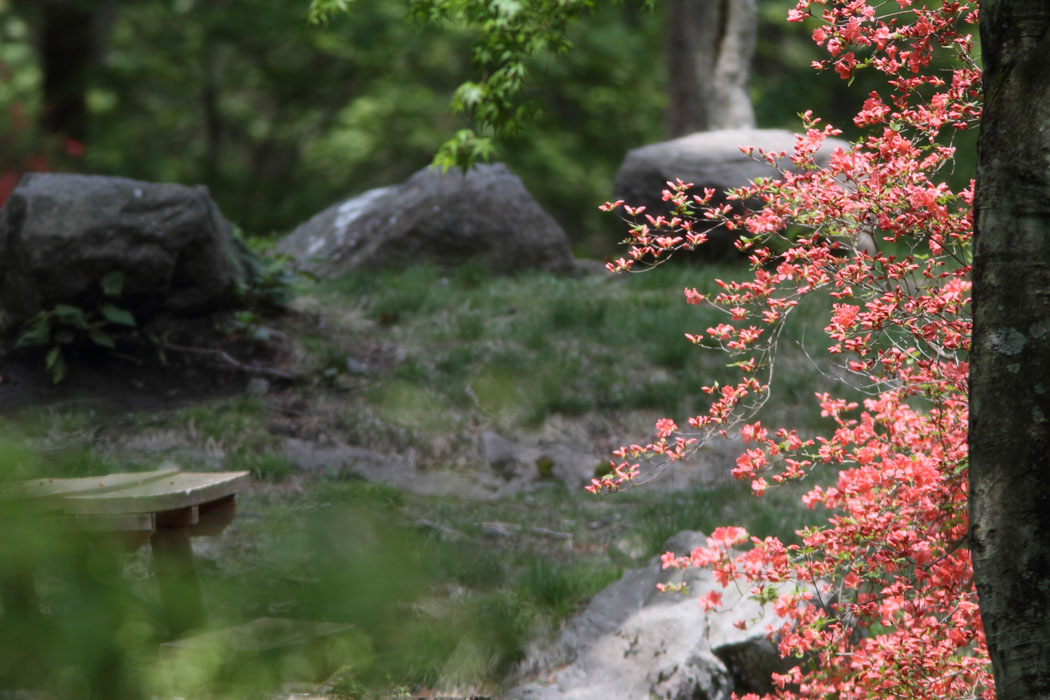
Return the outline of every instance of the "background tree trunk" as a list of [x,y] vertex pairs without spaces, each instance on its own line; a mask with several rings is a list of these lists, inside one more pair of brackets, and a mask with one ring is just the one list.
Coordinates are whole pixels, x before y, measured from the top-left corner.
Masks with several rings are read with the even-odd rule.
[[204,152],[203,173],[205,181],[212,182],[218,176],[221,152],[222,124],[219,107],[219,100],[221,88],[221,71],[219,63],[219,40],[208,33],[203,39],[202,54],[202,64],[203,84],[201,90],[201,109],[204,126]]
[[42,123],[45,130],[53,134],[83,142],[87,135],[87,118],[86,95],[89,70],[97,54],[95,24],[95,12],[90,3],[82,0],[46,0],[41,5],[42,19],[40,42],[41,61],[44,75],[44,107]]
[[670,137],[705,130],[754,127],[755,121],[748,89],[750,70],[757,34],[757,0],[670,0],[667,12],[667,47],[669,78],[669,99],[667,126]]
[[970,415],[971,541],[975,576],[999,700],[1050,698],[1050,77],[1046,62],[1050,52],[1050,0],[985,0],[980,3],[985,99],[980,136],[977,181],[973,303],[974,329],[970,379]]
[[115,0],[16,0],[13,5],[35,28],[37,49],[43,74],[43,109],[40,125],[46,132],[64,138],[84,142],[87,137],[87,91],[90,75],[101,55],[101,49],[112,18]]

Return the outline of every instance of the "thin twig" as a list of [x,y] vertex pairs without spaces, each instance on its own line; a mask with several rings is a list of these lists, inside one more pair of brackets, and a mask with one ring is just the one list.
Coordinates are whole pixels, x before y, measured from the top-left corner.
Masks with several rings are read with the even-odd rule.
[[419,519],[413,522],[418,527],[438,532],[448,540],[460,540],[466,538],[465,534],[455,529],[437,522],[426,519]]
[[525,526],[500,522],[481,522],[480,526],[483,532],[488,535],[501,536],[509,536],[512,534],[525,533],[561,539],[570,539],[573,535],[569,533],[556,531],[541,527]]
[[122,360],[133,364],[137,366],[141,366],[145,363],[142,358],[115,350],[110,350],[109,354]]
[[258,375],[289,382],[293,382],[298,379],[297,375],[266,367],[259,367],[242,363],[224,351],[217,349],[177,345],[166,341],[162,347],[164,349],[187,354],[214,357],[231,369],[249,374]]

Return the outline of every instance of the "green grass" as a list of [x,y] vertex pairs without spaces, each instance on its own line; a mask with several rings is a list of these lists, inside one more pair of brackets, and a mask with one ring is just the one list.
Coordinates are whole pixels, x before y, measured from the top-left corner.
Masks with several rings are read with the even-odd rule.
[[[504,428],[536,428],[555,415],[579,415],[590,412],[656,409],[679,417],[704,411],[709,399],[699,388],[714,381],[725,383],[739,376],[721,353],[699,350],[683,338],[726,319],[709,308],[684,304],[681,290],[687,286],[712,290],[715,278],[746,274],[739,268],[666,266],[637,275],[564,278],[533,274],[494,279],[477,267],[445,277],[436,267],[422,266],[399,272],[358,273],[320,283],[313,291],[330,308],[357,305],[370,320],[392,336],[406,355],[393,374],[426,395],[428,405],[465,411],[473,406],[487,419]],[[819,411],[812,394],[835,386],[809,357],[820,357],[824,303],[816,299],[801,304],[784,332],[777,373],[773,385],[782,418],[790,418],[792,427],[819,425]],[[382,411],[390,400],[383,390],[372,396]],[[795,339],[806,339],[804,349]]]
[[29,440],[45,440],[49,438],[59,438],[68,442],[71,438],[87,435],[100,420],[99,410],[92,401],[70,401],[57,406],[27,408],[5,417],[2,424],[6,432],[17,434]]
[[253,479],[266,482],[278,482],[300,472],[299,466],[294,460],[281,454],[251,452],[247,448],[242,447],[226,460],[224,468],[231,471],[249,471]]
[[240,396],[229,399],[214,401],[183,408],[176,414],[174,422],[183,424],[189,429],[204,438],[222,442],[238,441],[249,433],[258,438],[263,432],[262,423],[265,417],[265,404],[258,398]]
[[27,409],[0,419],[0,478],[32,478],[41,476],[61,478],[91,476],[118,471],[127,471],[120,462],[94,449],[97,441],[96,430],[105,413],[90,402],[70,402],[64,406]]
[[618,578],[618,569],[610,565],[596,566],[583,563],[563,563],[540,558],[530,560],[516,581],[518,595],[548,612],[556,620],[563,620],[580,609],[580,601],[590,597]]
[[710,532],[717,527],[727,525],[744,526],[751,535],[759,537],[776,536],[786,543],[797,543],[796,531],[819,522],[821,514],[804,509],[800,503],[800,497],[812,484],[799,484],[774,488],[759,499],[752,494],[748,483],[730,482],[708,490],[655,494],[629,493],[620,497],[633,505],[633,512],[628,531],[640,541],[648,554],[658,553],[666,540],[678,532],[688,529]]
[[[249,619],[276,607],[289,617],[353,622],[367,640],[368,655],[340,680],[347,687],[379,689],[397,687],[472,688],[495,693],[500,680],[522,657],[533,639],[553,635],[559,625],[626,569],[661,551],[666,538],[686,528],[708,531],[721,524],[740,524],[759,537],[774,533],[790,542],[792,531],[813,522],[814,514],[797,505],[798,488],[773,490],[760,500],[752,497],[746,484],[733,483],[705,492],[660,494],[641,491],[599,498],[554,487],[493,504],[416,496],[364,482],[318,484],[307,493],[261,496],[269,502],[249,501],[246,509],[267,512],[267,519],[247,519],[238,525],[237,539],[251,546],[224,558],[208,576],[213,600],[227,620]],[[629,554],[615,545],[624,540],[641,542],[641,550]],[[485,525],[499,521],[509,535],[492,537]],[[564,531],[568,538],[551,538],[550,531]]]
[[[220,561],[206,575],[218,614],[230,621],[253,618],[277,607],[288,617],[353,622],[369,642],[370,656],[341,682],[362,687],[392,686],[491,687],[522,658],[527,644],[540,632],[551,629],[619,574],[619,568],[607,562],[553,560],[518,540],[490,543],[478,528],[482,517],[496,517],[496,504],[478,509],[478,504],[409,496],[393,489],[360,482],[320,484],[311,492],[247,505],[247,509],[265,507],[266,521],[247,520],[239,525],[238,539],[252,546]],[[463,536],[450,542],[414,521],[423,512],[456,529]]]
[[[249,471],[254,479],[264,482],[279,482],[301,472],[300,467],[280,450],[280,441],[269,428],[269,414],[265,402],[258,397],[236,396],[185,407],[161,420],[162,424],[184,433],[186,442],[197,446],[198,450],[209,448],[224,456],[220,468],[231,471]],[[209,465],[185,460],[179,465],[186,469],[208,469]]]
[[[445,467],[444,458],[463,458],[481,430],[494,429],[511,437],[577,420],[622,429],[628,415],[691,415],[707,406],[699,386],[735,377],[722,355],[697,349],[682,337],[724,319],[682,301],[683,286],[711,287],[713,278],[738,273],[724,268],[676,266],[625,277],[559,278],[536,274],[496,279],[474,265],[449,275],[426,265],[399,273],[373,271],[322,282],[310,289],[326,321],[298,336],[308,374],[298,397],[227,398],[115,422],[88,403],[22,413],[9,418],[3,432],[22,438],[0,445],[0,466],[16,478],[46,466],[54,475],[71,476],[154,466],[155,457],[98,449],[114,431],[155,430],[177,434],[181,467],[250,470],[259,488],[238,498],[239,517],[223,537],[220,555],[203,557],[198,566],[214,625],[222,627],[265,616],[352,623],[356,634],[328,679],[355,698],[407,689],[471,689],[497,695],[500,681],[537,639],[552,638],[559,625],[625,569],[638,566],[676,532],[733,524],[790,541],[795,530],[820,519],[797,502],[803,487],[773,489],[757,500],[746,484],[732,483],[697,492],[662,493],[637,490],[596,498],[554,482],[535,492],[492,502],[418,496],[329,473],[285,484],[300,468],[283,454],[280,427],[295,423],[310,440],[320,436],[393,454],[411,446],[426,466]],[[811,394],[836,386],[818,369],[825,301],[811,300],[799,308],[786,332],[765,424],[807,428],[823,425]],[[114,587],[126,594],[127,609],[114,612],[121,632],[108,647],[135,658],[119,682],[160,696],[157,662],[141,652],[162,637],[153,620],[158,602],[148,574]],[[219,654],[191,669],[214,697],[255,697],[271,692],[292,660],[243,658]],[[90,666],[96,650],[80,649],[65,634],[55,637],[63,653]],[[76,608],[75,591],[58,585],[49,595],[59,608]],[[346,358],[367,359],[368,372],[349,375]],[[149,572],[141,553],[122,560],[126,568]],[[94,624],[88,615],[73,627]]]
[[[552,637],[560,624],[627,569],[660,552],[666,538],[683,529],[709,530],[720,524],[741,524],[757,535],[787,535],[813,518],[793,501],[799,490],[773,490],[760,500],[751,496],[745,484],[728,484],[709,491],[663,494],[638,491],[597,497],[556,485],[494,503],[411,495],[390,487],[358,481],[318,481],[305,491],[262,489],[239,498],[240,515],[225,537],[221,555],[197,560],[213,626],[220,628],[267,616],[353,623],[353,638],[324,652],[330,680],[356,697],[379,697],[398,688],[472,688],[484,693],[498,693],[499,683],[537,638]],[[55,638],[67,664],[92,670],[78,682],[106,687],[105,668],[116,657],[135,660],[117,679],[127,687],[156,693],[166,671],[142,651],[164,638],[156,623],[156,595],[151,577],[124,579],[113,588],[121,597],[106,599],[106,621],[87,615],[73,616],[69,624],[124,629],[96,649],[81,648],[67,635]],[[185,680],[207,689],[194,697],[263,697],[306,662],[296,656],[262,659],[219,650],[181,670]],[[56,572],[51,582],[96,581],[88,589],[106,589],[119,568],[86,561]],[[63,583],[44,595],[62,609],[74,605],[75,592]],[[14,445],[7,453],[11,459],[26,459],[26,451]],[[51,636],[34,631],[34,644],[45,644]],[[269,468],[262,457],[257,467],[263,477]],[[641,543],[638,549],[620,547],[624,541]],[[504,534],[492,535],[493,522]]]

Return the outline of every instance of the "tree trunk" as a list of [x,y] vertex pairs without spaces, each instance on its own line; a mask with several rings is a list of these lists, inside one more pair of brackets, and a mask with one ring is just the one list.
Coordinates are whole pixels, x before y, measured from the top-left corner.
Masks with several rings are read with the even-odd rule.
[[970,371],[970,473],[971,542],[975,578],[999,700],[1050,698],[1050,367],[1050,76],[1046,62],[1050,52],[1050,0],[985,0],[980,3],[985,99],[980,135],[975,214],[975,252],[973,278],[973,346]]
[[751,61],[754,53],[757,33],[757,0],[671,0],[667,12],[667,48],[669,79],[669,99],[667,126],[670,137],[698,131],[737,128],[752,128],[755,123],[748,87]]
[[43,127],[50,133],[83,142],[86,138],[87,124],[86,92],[89,68],[96,55],[94,10],[91,3],[80,0],[47,0],[42,4],[43,20],[41,31],[41,54],[44,77],[44,100]]
[[87,111],[86,94],[91,71],[99,59],[106,34],[113,19],[115,0],[14,0],[13,6],[34,28],[36,36],[36,47],[43,75],[43,111],[41,115],[41,126],[45,132],[67,139],[83,142],[87,136]]
[[205,182],[215,182],[219,173],[222,130],[222,124],[219,107],[219,97],[221,89],[220,70],[218,55],[219,41],[205,29],[206,35],[203,40],[202,57],[203,84],[201,92],[201,108],[204,125],[204,158],[203,169]]

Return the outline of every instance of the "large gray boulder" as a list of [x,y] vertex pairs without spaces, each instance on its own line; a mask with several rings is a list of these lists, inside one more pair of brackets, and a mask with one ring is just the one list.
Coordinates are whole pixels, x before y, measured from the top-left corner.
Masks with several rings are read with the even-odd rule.
[[[770,692],[770,673],[786,671],[795,661],[782,660],[766,633],[766,625],[779,626],[780,621],[770,607],[762,608],[734,586],[722,589],[709,570],[662,570],[659,557],[653,557],[645,567],[626,571],[620,580],[600,592],[583,612],[568,622],[554,646],[531,651],[523,663],[519,674],[537,679],[514,688],[504,696],[510,700],[606,700],[610,698],[680,700],[729,700],[731,692]],[[700,532],[684,531],[671,538],[664,547],[681,555],[705,544],[706,538]],[[699,595],[711,589],[723,592],[723,607],[706,613],[698,601]],[[688,583],[690,595],[658,593],[657,583]],[[738,619],[747,622],[742,630],[733,625]]]
[[[769,152],[787,151],[789,157],[793,152],[795,140],[791,131],[771,129],[736,129],[699,132],[671,140],[647,145],[630,151],[621,165],[614,182],[614,197],[634,206],[644,205],[652,216],[669,213],[670,207],[661,197],[667,182],[679,179],[695,185],[694,193],[701,196],[705,187],[716,189],[715,203],[725,203],[721,193],[728,189],[740,187],[759,177],[777,177],[777,171],[766,162],[757,160],[741,152],[738,146],[749,146]],[[697,250],[703,257],[720,257],[730,252],[735,236],[720,228],[710,234],[710,242]],[[850,149],[849,143],[838,139],[827,139],[817,154],[817,162],[825,166],[835,148]],[[782,166],[791,166],[788,158],[782,161]]]
[[0,212],[0,306],[6,311],[7,323],[17,322],[61,302],[91,310],[100,301],[100,279],[113,272],[123,273],[124,282],[118,305],[131,311],[140,323],[160,313],[201,314],[234,304],[248,276],[244,255],[234,236],[232,224],[224,218],[205,187],[147,183],[123,178],[38,172],[24,176]]
[[278,246],[279,251],[297,257],[304,266],[320,274],[333,275],[357,269],[379,267],[397,268],[425,260],[443,267],[454,267],[471,260],[481,261],[494,273],[510,273],[531,269],[571,273],[574,269],[569,242],[563,230],[535,201],[518,178],[502,164],[480,165],[466,173],[425,168],[400,185],[371,190],[326,209],[295,229]]

